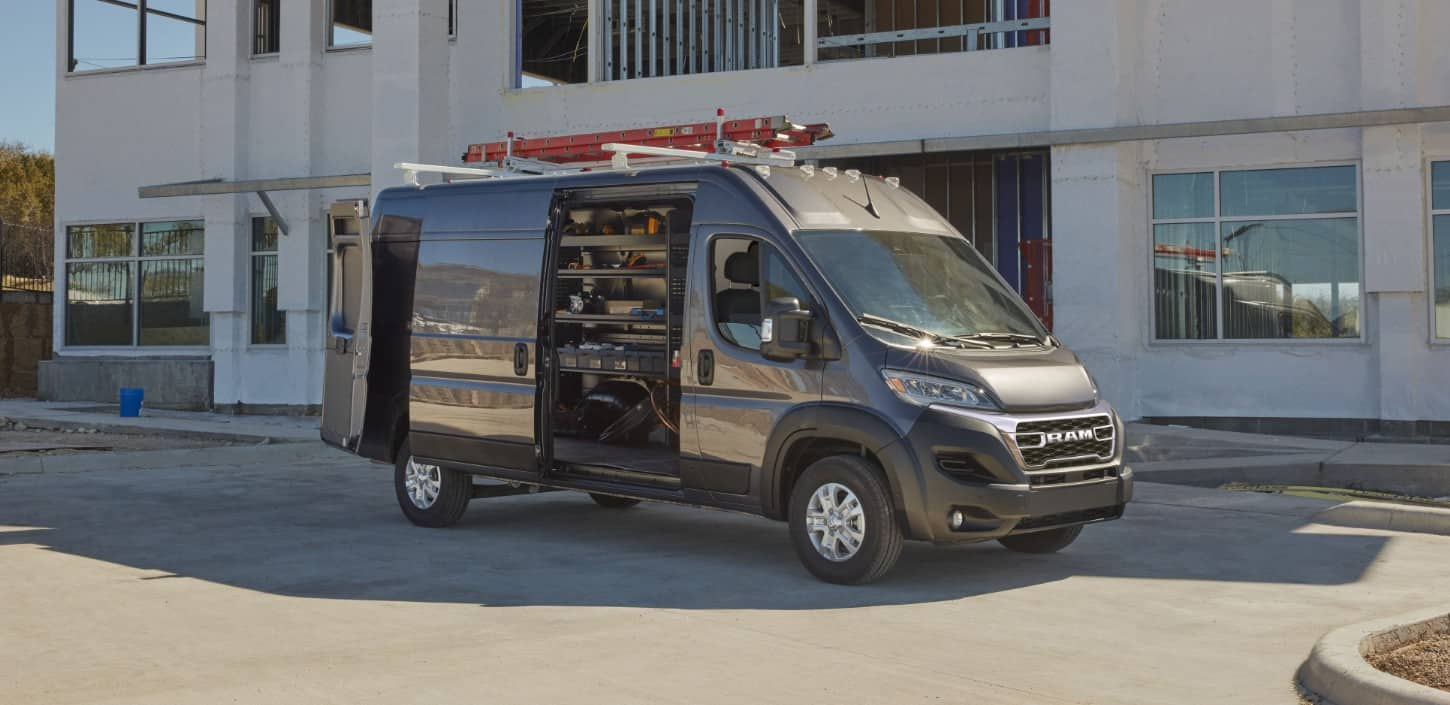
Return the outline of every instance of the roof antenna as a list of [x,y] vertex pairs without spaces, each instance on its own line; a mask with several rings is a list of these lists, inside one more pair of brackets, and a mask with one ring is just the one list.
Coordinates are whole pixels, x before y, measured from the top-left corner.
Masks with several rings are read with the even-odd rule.
[[864,208],[869,214],[880,220],[881,215],[875,206],[871,195],[869,191],[869,179],[862,179],[863,188],[865,192],[866,199],[865,203],[859,202],[849,196],[845,196],[846,199]]

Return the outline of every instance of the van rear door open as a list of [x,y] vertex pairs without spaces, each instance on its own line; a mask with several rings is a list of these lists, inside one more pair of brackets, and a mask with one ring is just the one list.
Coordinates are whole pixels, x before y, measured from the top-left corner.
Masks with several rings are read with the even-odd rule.
[[324,375],[325,392],[322,413],[321,436],[326,443],[353,451],[357,450],[365,410],[368,363],[371,298],[372,286],[367,280],[371,277],[369,235],[365,206],[350,202],[335,204],[329,209],[329,233],[332,243],[331,284]]

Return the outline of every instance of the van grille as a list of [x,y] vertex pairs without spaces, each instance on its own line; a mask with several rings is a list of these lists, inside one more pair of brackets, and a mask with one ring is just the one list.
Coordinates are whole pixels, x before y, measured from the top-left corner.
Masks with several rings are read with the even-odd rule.
[[1087,416],[1020,423],[1012,436],[1028,469],[1088,464],[1112,460],[1115,449],[1115,428],[1109,415]]

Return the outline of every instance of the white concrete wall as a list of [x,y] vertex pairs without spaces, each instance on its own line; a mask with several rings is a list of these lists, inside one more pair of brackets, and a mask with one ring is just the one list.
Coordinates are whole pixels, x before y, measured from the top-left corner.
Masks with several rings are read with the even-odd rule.
[[[1396,420],[1450,419],[1450,389],[1431,380],[1450,379],[1450,346],[1433,343],[1429,329],[1426,159],[1450,152],[1450,125],[1410,126],[1234,136],[1053,149],[1053,190],[1055,315],[1060,336],[1086,360],[1111,399],[1129,416],[1223,416],[1380,418]],[[1167,123],[1450,104],[1450,54],[1425,27],[1450,21],[1450,5],[1432,1],[1356,2],[1341,0],[1187,2],[1179,0],[1104,0],[1055,6],[1054,25],[1092,26],[1091,39],[1055,32],[1052,52],[1054,128]],[[1153,341],[1149,175],[1160,171],[1301,165],[1321,162],[1355,162],[1361,170],[1362,341]],[[1118,23],[1092,13],[1109,2],[1118,6]],[[1121,22],[1130,8],[1135,22]]]
[[[371,49],[325,51],[325,0],[301,0],[283,3],[284,38],[280,56],[250,57],[250,0],[211,0],[208,15],[208,58],[202,65],[124,70],[68,76],[65,72],[65,2],[58,3],[57,148],[57,227],[86,222],[117,222],[201,218],[207,222],[204,306],[211,318],[210,354],[215,364],[215,403],[314,405],[320,401],[326,270],[326,203],[345,198],[367,198],[367,188],[272,194],[292,232],[279,244],[280,306],[288,312],[286,346],[254,346],[249,342],[251,218],[268,214],[254,195],[196,197],[143,200],[136,197],[139,186],[212,178],[232,180],[270,177],[367,173],[370,168],[372,93]],[[196,355],[197,349],[143,348],[79,350],[64,347],[64,306],[56,306],[57,352],[63,355]],[[64,282],[64,238],[57,238],[57,282]]]
[[[513,2],[460,0],[457,41],[444,39],[447,0],[376,0],[374,47],[327,52],[325,0],[290,0],[283,4],[283,49],[278,57],[250,58],[248,0],[211,0],[206,65],[57,77],[57,223],[205,217],[208,225],[206,309],[211,312],[217,403],[300,404],[320,401],[327,202],[368,196],[366,189],[278,194],[277,202],[293,231],[282,243],[282,307],[288,311],[288,346],[261,349],[247,343],[249,218],[265,214],[255,196],[138,200],[135,187],[183,180],[372,173],[374,191],[400,182],[390,165],[403,159],[454,163],[469,143],[500,139],[508,131],[538,135],[710,119],[717,106],[736,116],[775,114],[831,122],[841,144],[1450,104],[1450,44],[1440,36],[1450,23],[1450,3],[1439,0],[1078,0],[1054,4],[1052,46],[818,64],[777,69],[519,90],[510,89]],[[1450,375],[1450,347],[1428,341],[1424,160],[1450,157],[1450,124],[1056,148],[1052,153],[1058,328],[1128,415],[1319,416],[1450,419],[1450,390],[1423,380]],[[1359,163],[1363,177],[1364,272],[1363,341],[1279,343],[1163,343],[1152,341],[1147,186],[1153,171],[1299,164],[1341,160]],[[62,16],[58,65],[64,67],[64,2],[57,0]]]

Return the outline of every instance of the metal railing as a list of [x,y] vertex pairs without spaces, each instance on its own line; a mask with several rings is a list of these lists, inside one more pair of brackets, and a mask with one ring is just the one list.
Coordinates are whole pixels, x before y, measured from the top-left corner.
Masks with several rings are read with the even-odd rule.
[[780,64],[780,0],[602,0],[603,26],[610,37],[603,55],[605,80],[619,80],[659,76],[680,75],[774,67]]
[[0,221],[0,291],[53,292],[54,268],[54,232],[51,228],[7,223]]

